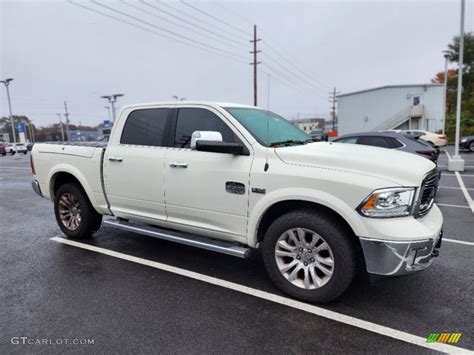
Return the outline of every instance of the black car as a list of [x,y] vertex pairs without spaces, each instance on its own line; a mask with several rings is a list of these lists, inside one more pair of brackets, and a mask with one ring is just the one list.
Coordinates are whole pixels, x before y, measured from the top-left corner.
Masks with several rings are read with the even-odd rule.
[[391,149],[395,149],[419,155],[428,159],[436,163],[439,155],[439,149],[435,148],[430,144],[415,137],[396,132],[367,132],[363,133],[357,133],[344,135],[333,140],[333,142],[359,144],[373,146]]
[[474,152],[474,136],[465,136],[467,137],[462,137],[459,144],[459,148],[462,149],[467,149],[471,151],[472,152]]

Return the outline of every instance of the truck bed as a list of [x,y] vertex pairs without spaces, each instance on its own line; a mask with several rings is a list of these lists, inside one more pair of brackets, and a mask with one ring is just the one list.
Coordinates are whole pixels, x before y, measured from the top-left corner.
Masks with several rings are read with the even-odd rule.
[[57,177],[68,173],[74,176],[78,179],[88,196],[93,206],[99,213],[106,214],[110,213],[104,191],[104,186],[102,168],[104,154],[107,143],[101,142],[53,142],[49,143],[38,143],[33,146],[32,155],[36,172],[35,177],[39,184],[44,197],[51,200],[53,199],[54,185]]

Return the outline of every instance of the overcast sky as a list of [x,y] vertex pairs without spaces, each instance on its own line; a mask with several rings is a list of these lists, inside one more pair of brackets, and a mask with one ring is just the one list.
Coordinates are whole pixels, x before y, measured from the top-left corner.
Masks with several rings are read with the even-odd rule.
[[[443,50],[459,31],[460,1],[316,1],[188,2],[193,8],[181,2],[139,1],[88,1],[74,0],[79,4],[129,22],[143,28],[138,28],[77,6],[66,1],[1,1],[0,78],[14,77],[10,87],[14,114],[25,114],[41,127],[57,121],[57,112],[64,112],[63,101],[67,99],[72,123],[95,125],[107,118],[106,103],[100,96],[115,93],[124,93],[118,105],[155,101],[170,101],[174,94],[189,99],[234,102],[252,104],[253,96],[250,38],[253,23],[257,24],[260,38],[259,49],[259,106],[268,107],[268,72],[270,76],[269,109],[288,117],[328,116],[329,109],[328,94],[332,87],[344,92],[391,84],[426,83],[444,66]],[[466,1],[466,31],[473,31],[473,1]],[[8,115],[5,88],[0,86],[1,115]],[[196,47],[211,46],[204,50],[192,47],[189,38]],[[121,11],[124,15],[103,7],[99,4]],[[160,29],[171,31],[183,37],[177,37]],[[228,57],[228,52],[241,57]]]

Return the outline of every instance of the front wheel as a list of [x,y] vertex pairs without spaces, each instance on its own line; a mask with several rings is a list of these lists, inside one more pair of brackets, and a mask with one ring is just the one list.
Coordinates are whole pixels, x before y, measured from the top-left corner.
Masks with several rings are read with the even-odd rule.
[[65,184],[59,188],[55,196],[54,206],[56,219],[59,226],[66,235],[72,238],[85,238],[89,237],[101,227],[102,216],[95,211],[83,189],[75,184]]
[[265,234],[262,246],[264,262],[268,275],[276,286],[289,295],[302,300],[321,303],[328,302],[337,298],[348,288],[354,277],[356,269],[356,247],[351,235],[330,217],[322,213],[309,210],[296,210],[288,213],[280,217],[270,226]]

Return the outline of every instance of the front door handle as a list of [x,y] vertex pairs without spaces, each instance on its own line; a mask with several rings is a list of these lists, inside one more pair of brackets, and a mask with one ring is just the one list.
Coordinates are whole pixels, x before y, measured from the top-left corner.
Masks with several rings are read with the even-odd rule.
[[169,165],[170,167],[177,168],[187,168],[188,164],[183,162],[170,162]]
[[110,161],[115,162],[122,162],[123,160],[123,158],[121,157],[117,157],[111,156],[107,159]]

